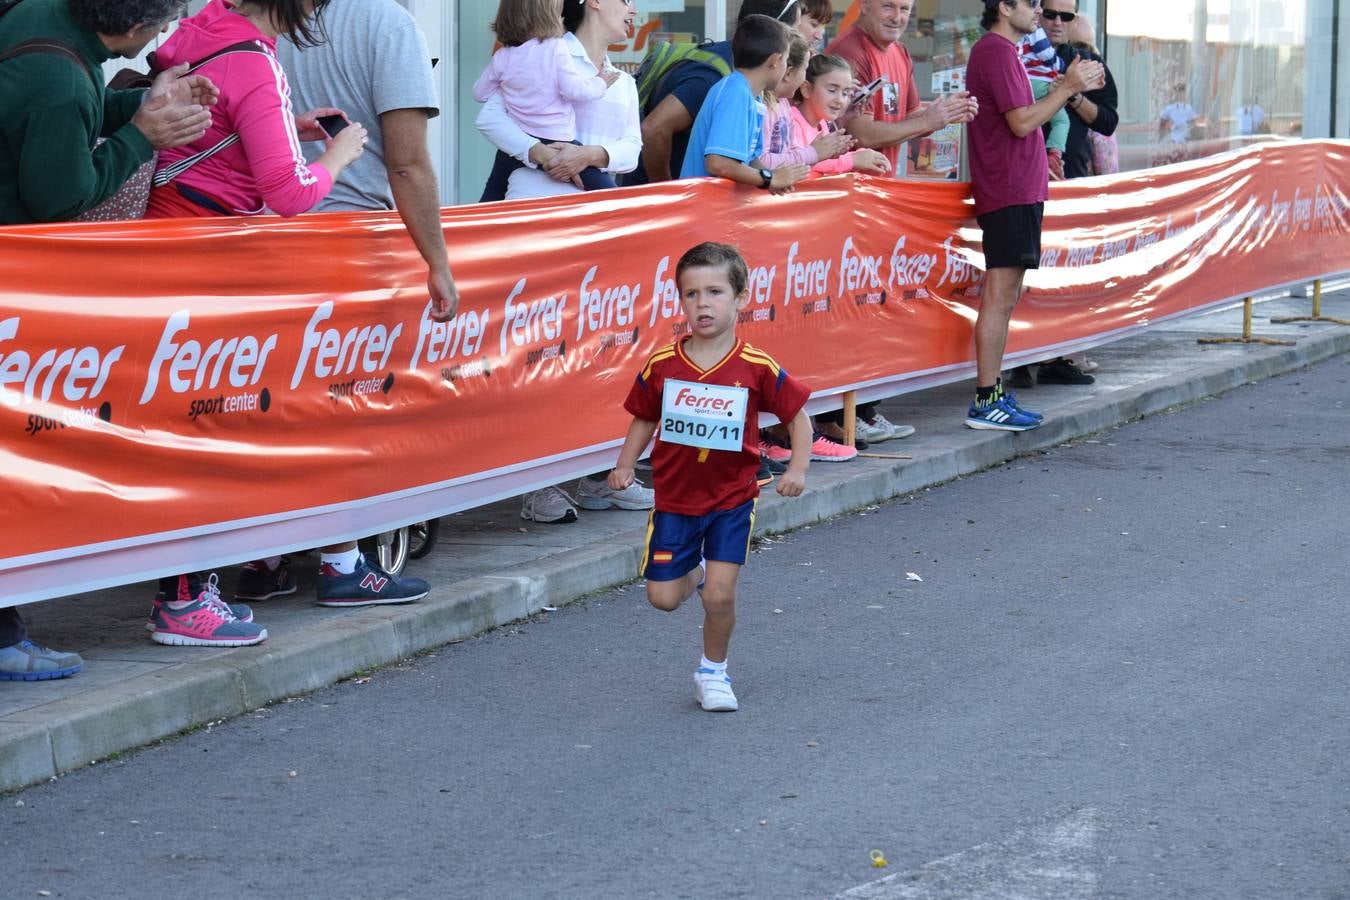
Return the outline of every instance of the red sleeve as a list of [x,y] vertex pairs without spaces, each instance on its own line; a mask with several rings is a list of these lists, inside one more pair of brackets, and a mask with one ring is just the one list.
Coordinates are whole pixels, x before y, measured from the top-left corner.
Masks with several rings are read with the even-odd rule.
[[653,368],[648,370],[648,376],[645,380],[642,373],[637,376],[624,403],[624,409],[636,418],[656,422],[660,420],[661,406],[661,392],[664,381]]
[[1021,64],[1019,54],[1012,44],[1008,43],[1006,49],[999,44],[995,59],[995,65],[988,70],[987,89],[994,100],[996,111],[1001,114],[1013,109],[1032,105],[1035,100],[1025,69]]
[[803,407],[810,395],[809,390],[779,366],[763,366],[760,382],[761,409],[772,414],[785,424],[791,421]]

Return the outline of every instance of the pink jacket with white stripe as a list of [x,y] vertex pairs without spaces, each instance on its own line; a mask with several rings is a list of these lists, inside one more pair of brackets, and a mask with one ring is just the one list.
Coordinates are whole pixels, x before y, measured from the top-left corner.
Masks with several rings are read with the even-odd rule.
[[287,79],[275,55],[275,40],[266,37],[247,19],[222,0],[212,0],[199,14],[184,19],[157,53],[157,60],[164,69],[182,62],[193,62],[240,41],[254,41],[264,52],[235,52],[211,61],[198,70],[220,89],[219,102],[212,109],[212,124],[204,137],[190,146],[161,151],[157,165],[160,170],[185,157],[214,146],[234,132],[240,134],[240,141],[188,170],[174,181],[214,196],[239,214],[254,214],[269,210],[285,217],[310,211],[332,188],[332,175],[321,165],[307,163],[296,130]]

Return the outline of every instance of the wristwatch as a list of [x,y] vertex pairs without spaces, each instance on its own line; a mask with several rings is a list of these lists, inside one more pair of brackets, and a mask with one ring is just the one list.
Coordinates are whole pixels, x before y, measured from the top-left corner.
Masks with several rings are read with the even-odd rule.
[[767,189],[771,186],[773,178],[773,172],[768,169],[759,169],[758,172],[762,181],[760,188]]

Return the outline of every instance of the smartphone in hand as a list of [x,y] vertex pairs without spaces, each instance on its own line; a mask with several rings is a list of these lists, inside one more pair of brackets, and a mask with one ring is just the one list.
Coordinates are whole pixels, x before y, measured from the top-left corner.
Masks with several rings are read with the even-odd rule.
[[346,127],[350,124],[344,116],[334,114],[320,117],[317,120],[320,127],[328,134],[330,138],[334,137]]

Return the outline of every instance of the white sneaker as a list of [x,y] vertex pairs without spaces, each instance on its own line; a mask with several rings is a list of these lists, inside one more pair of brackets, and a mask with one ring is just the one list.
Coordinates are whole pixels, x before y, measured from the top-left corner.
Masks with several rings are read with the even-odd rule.
[[541,523],[552,524],[570,523],[577,521],[578,511],[568,495],[557,487],[551,486],[525,496],[520,514],[523,519]]
[[[869,444],[876,443],[891,439],[892,435],[890,429],[877,423],[871,423],[858,416],[855,431],[856,439],[861,440]],[[878,421],[881,416],[877,416]]]
[[739,706],[731,687],[731,678],[723,672],[719,674],[701,666],[694,674],[698,702],[705,711],[736,711]]
[[621,491],[612,490],[606,481],[584,477],[577,483],[577,503],[581,508],[589,510],[602,510],[614,508],[628,510],[646,510],[654,507],[654,490],[645,486],[635,479],[632,483]]
[[874,417],[872,425],[879,428],[883,428],[889,431],[891,439],[899,439],[914,435],[915,429],[912,425],[904,424],[898,425],[890,422],[878,412]]

